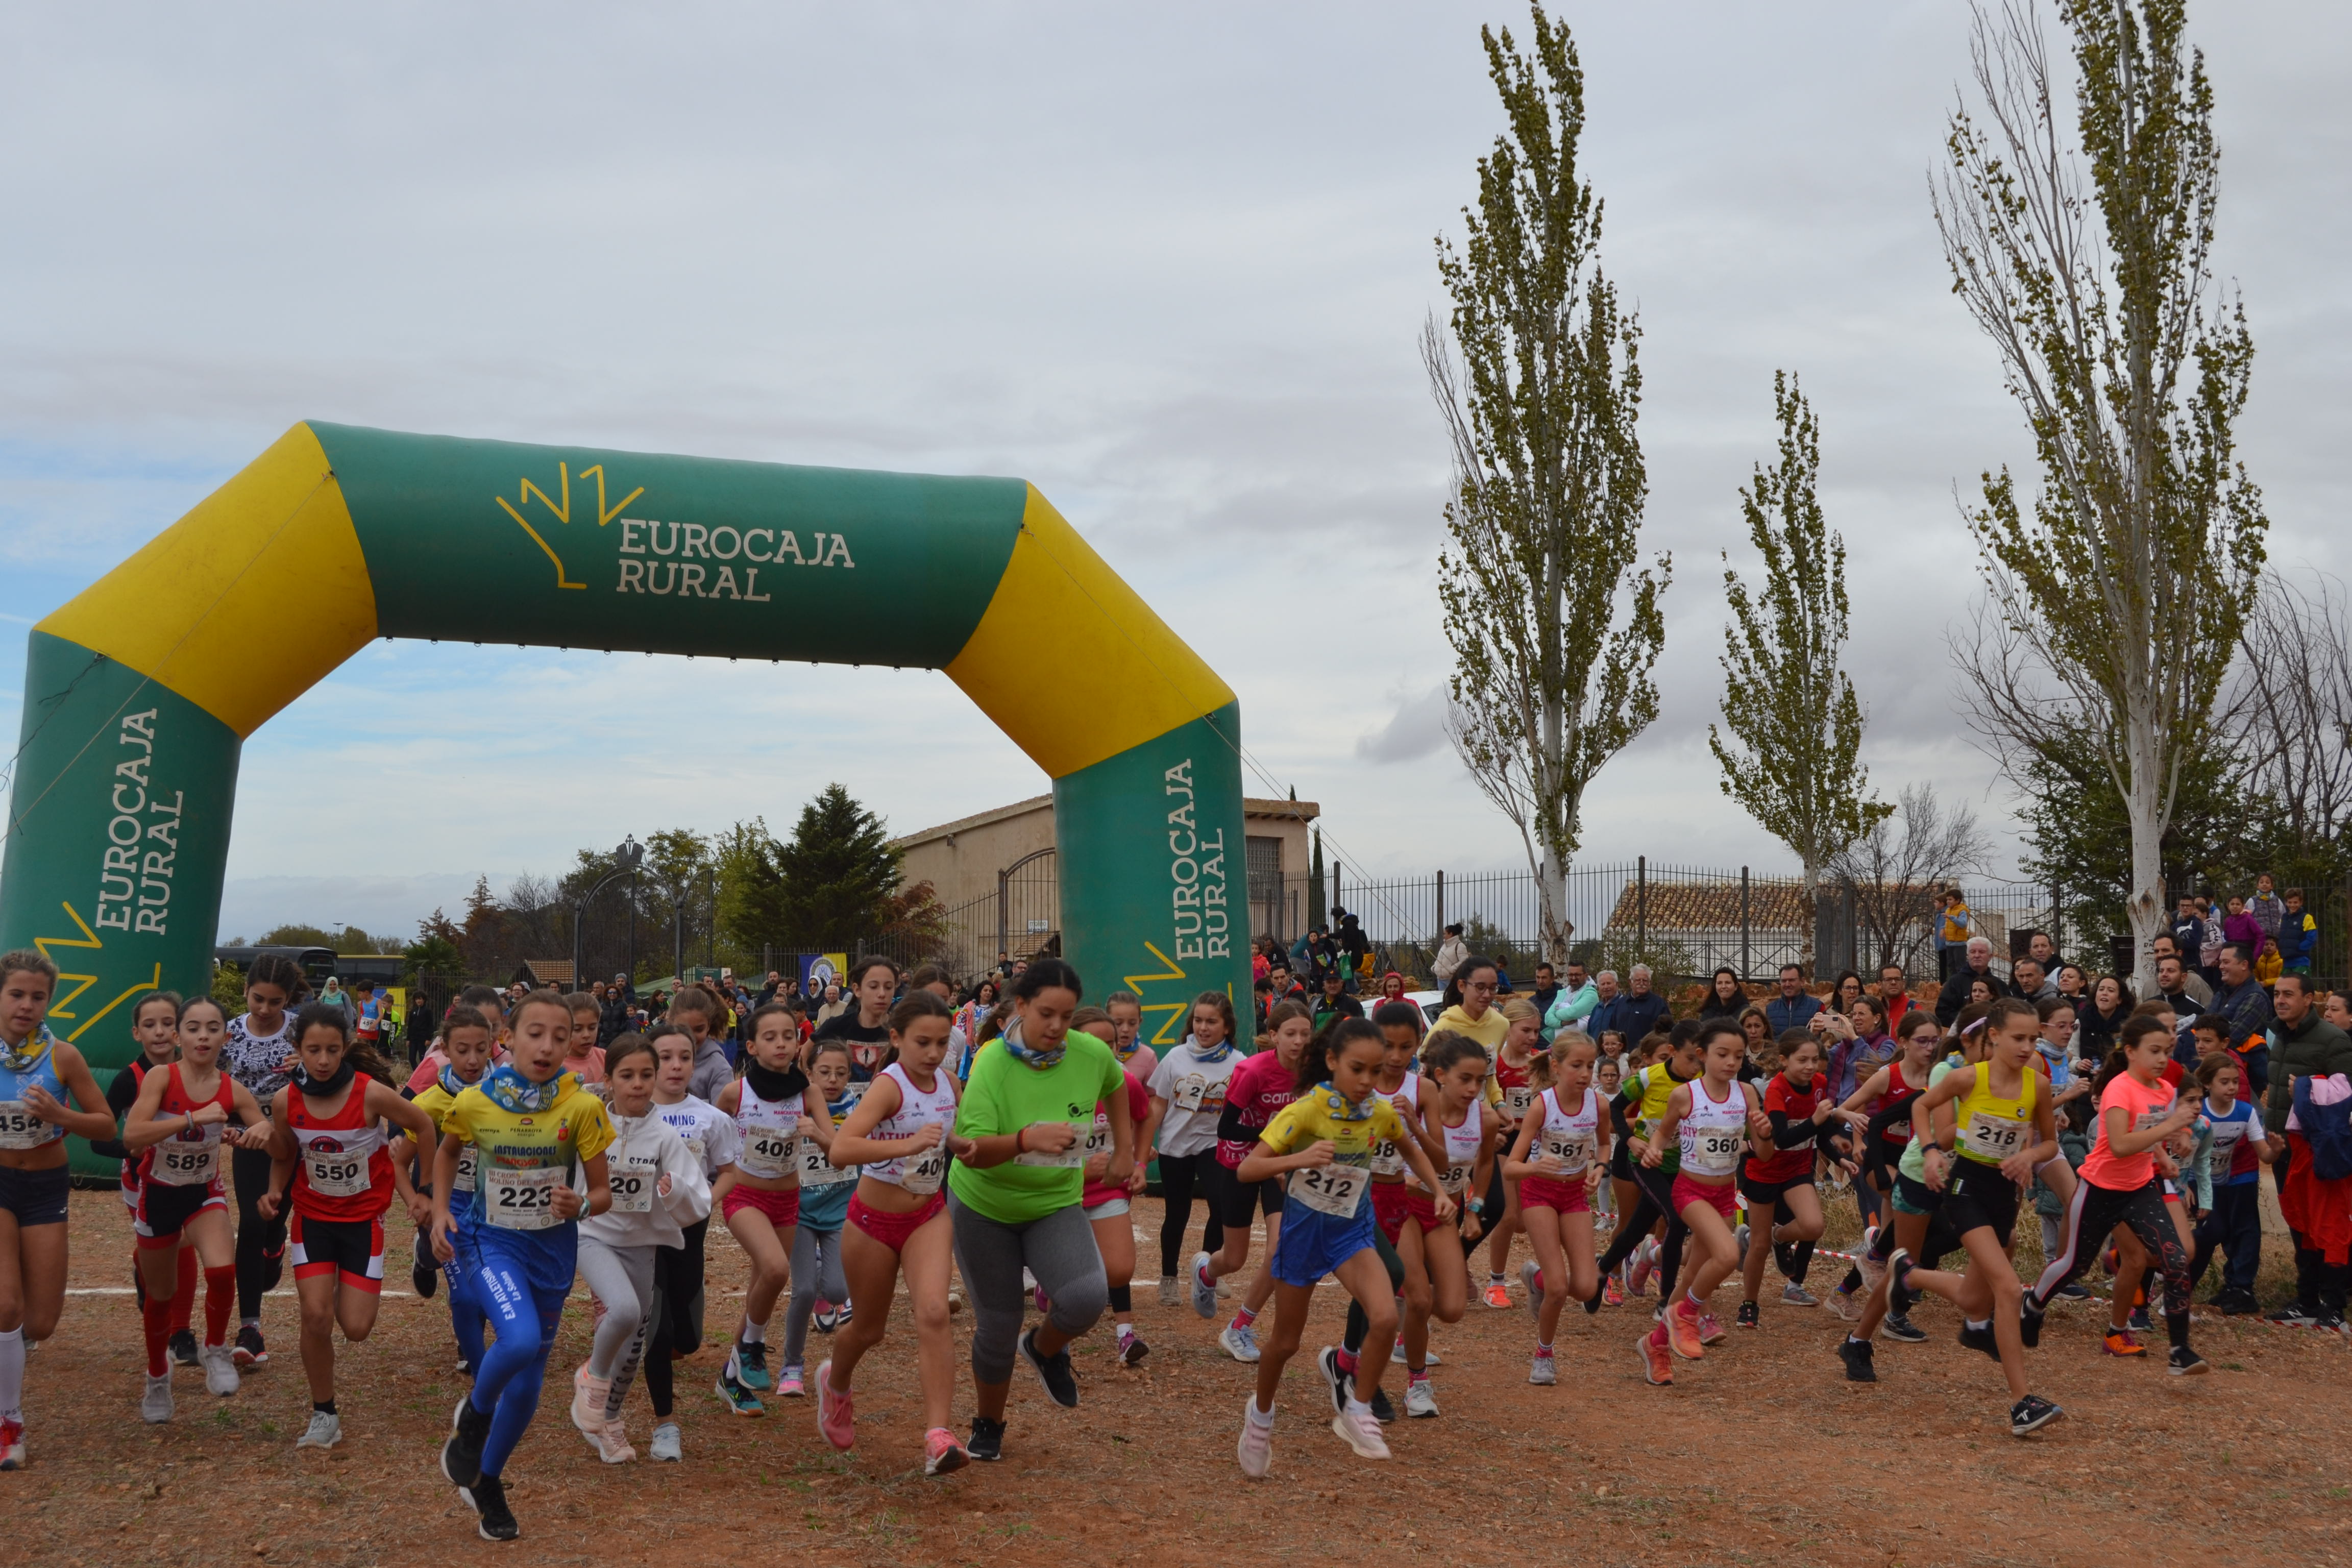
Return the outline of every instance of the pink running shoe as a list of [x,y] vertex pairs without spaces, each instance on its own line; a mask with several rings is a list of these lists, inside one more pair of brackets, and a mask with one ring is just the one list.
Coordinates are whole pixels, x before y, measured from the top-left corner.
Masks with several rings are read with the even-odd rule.
[[837,1450],[847,1452],[855,1444],[854,1398],[850,1393],[835,1391],[831,1379],[831,1363],[828,1358],[815,1372],[818,1426],[825,1440]]
[[967,1450],[952,1433],[945,1428],[929,1428],[925,1435],[927,1457],[925,1469],[927,1475],[946,1474],[963,1468],[971,1460]]

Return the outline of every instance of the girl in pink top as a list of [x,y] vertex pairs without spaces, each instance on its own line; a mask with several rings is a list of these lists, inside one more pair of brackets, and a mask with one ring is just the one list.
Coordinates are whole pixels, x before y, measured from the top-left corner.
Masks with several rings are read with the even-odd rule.
[[[1264,1214],[1269,1257],[1279,1240],[1284,1197],[1282,1178],[1244,1184],[1234,1174],[1272,1118],[1295,1097],[1297,1068],[1314,1032],[1312,1017],[1304,1005],[1285,1001],[1270,1010],[1268,1019],[1274,1045],[1239,1064],[1228,1083],[1216,1148],[1215,1171],[1210,1176],[1213,1201],[1223,1226],[1223,1243],[1220,1251],[1196,1254],[1191,1276],[1191,1301],[1201,1318],[1213,1318],[1217,1309],[1216,1280],[1243,1268],[1248,1261],[1253,1222]],[[1258,1358],[1253,1321],[1273,1292],[1274,1279],[1263,1264],[1251,1279],[1241,1308],[1219,1336],[1220,1345],[1238,1361],[1254,1363]]]

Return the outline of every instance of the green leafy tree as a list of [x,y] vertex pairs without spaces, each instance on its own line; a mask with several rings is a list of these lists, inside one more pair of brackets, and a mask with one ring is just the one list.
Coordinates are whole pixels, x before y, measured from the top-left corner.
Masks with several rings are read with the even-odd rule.
[[245,971],[236,963],[217,963],[214,972],[210,993],[212,999],[221,1005],[227,1016],[234,1017],[245,1010]]
[[739,823],[713,837],[712,854],[719,874],[718,920],[722,936],[740,950],[756,953],[765,947],[789,945],[795,938],[788,924],[783,875],[778,858],[779,847],[761,817]]
[[1804,884],[1806,959],[1811,956],[1814,904],[1826,867],[1894,808],[1869,799],[1866,771],[1858,761],[1864,715],[1852,683],[1840,663],[1849,627],[1843,537],[1828,531],[1817,496],[1820,460],[1818,423],[1792,377],[1775,372],[1774,402],[1780,430],[1778,463],[1756,466],[1751,485],[1740,491],[1743,521],[1764,565],[1759,588],[1753,594],[1725,556],[1725,584],[1733,618],[1725,632],[1723,711],[1730,742],[1710,723],[1709,746],[1723,770],[1722,790],[1799,858]]
[[1475,208],[1466,208],[1464,247],[1437,239],[1439,274],[1451,300],[1449,336],[1433,320],[1423,331],[1423,359],[1450,439],[1454,468],[1438,571],[1444,629],[1454,658],[1447,731],[1482,792],[1517,826],[1538,889],[1539,938],[1548,959],[1564,963],[1569,944],[1566,875],[1580,840],[1580,801],[1596,773],[1655,719],[1658,700],[1652,672],[1664,638],[1660,599],[1671,577],[1669,558],[1635,569],[1647,477],[1636,429],[1641,388],[1637,319],[1623,311],[1597,259],[1603,207],[1580,176],[1576,159],[1585,118],[1583,74],[1569,29],[1533,9],[1532,55],[1521,56],[1509,31],[1481,33],[1508,128],[1479,163]]
[[878,933],[892,919],[890,901],[900,881],[900,853],[889,844],[882,820],[856,802],[841,784],[831,784],[803,809],[790,839],[776,847],[774,860],[782,886],[777,911],[792,941],[844,944]]
[[1953,114],[1935,214],[1958,296],[1991,341],[2033,436],[2042,485],[2029,499],[2007,469],[1982,475],[1982,504],[1969,512],[1990,606],[1954,647],[1973,724],[2030,795],[2036,767],[2063,770],[2071,755],[2095,760],[2097,793],[2118,806],[2129,856],[2126,904],[2144,984],[2153,978],[2149,942],[2166,918],[2165,847],[2190,768],[2213,735],[2216,700],[2260,579],[2267,525],[2259,492],[2235,453],[2234,426],[2248,396],[2253,348],[2240,300],[2217,289],[2210,268],[2219,189],[2212,95],[2200,53],[2187,48],[2184,0],[2055,0],[2072,38],[2078,154],[2063,140],[2045,41],[2025,6],[1978,12],[1973,54],[1983,122],[1965,109]]
[[465,973],[465,958],[461,944],[462,932],[437,906],[431,916],[420,922],[417,939],[404,947],[404,983],[414,986],[419,974],[427,973],[452,978]]
[[339,953],[373,953],[383,950],[381,940],[354,925],[335,930],[298,923],[289,923],[275,927],[264,933],[256,945],[277,946],[324,947]]

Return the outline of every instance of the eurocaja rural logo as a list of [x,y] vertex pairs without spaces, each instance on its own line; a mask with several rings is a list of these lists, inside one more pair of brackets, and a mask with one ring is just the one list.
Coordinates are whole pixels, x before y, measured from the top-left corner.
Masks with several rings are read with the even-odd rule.
[[[603,463],[583,468],[579,479],[595,482],[593,545],[579,536],[592,521],[583,490],[576,521],[568,463],[560,461],[553,493],[528,476],[519,478],[515,500],[494,495],[495,505],[548,557],[559,589],[586,591],[601,587],[615,593],[769,603],[777,576],[794,568],[856,569],[847,536],[838,532],[763,525],[749,527],[677,516],[623,515],[662,511],[643,485],[629,489],[614,502]],[[610,581],[594,584],[586,579],[609,568]]]

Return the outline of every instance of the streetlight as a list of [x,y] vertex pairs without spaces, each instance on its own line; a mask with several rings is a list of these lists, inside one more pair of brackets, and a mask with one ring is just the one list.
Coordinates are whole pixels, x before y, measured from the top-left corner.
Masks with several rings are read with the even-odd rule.
[[573,984],[575,990],[582,987],[583,929],[586,907],[604,887],[625,876],[632,879],[630,958],[630,971],[634,970],[635,941],[635,879],[644,857],[644,847],[636,843],[632,836],[627,836],[612,856],[618,868],[594,884],[574,905],[572,955]]

